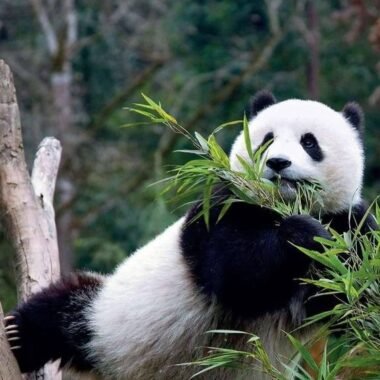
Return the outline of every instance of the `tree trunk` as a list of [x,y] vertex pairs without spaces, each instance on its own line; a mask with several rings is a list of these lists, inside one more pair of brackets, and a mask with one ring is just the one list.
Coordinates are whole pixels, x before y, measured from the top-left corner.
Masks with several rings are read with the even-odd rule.
[[[61,71],[52,73],[51,82],[51,87],[54,106],[54,114],[55,126],[60,140],[66,148],[63,160],[63,172],[58,182],[57,191],[61,203],[67,203],[75,193],[75,187],[68,175],[67,171],[71,166],[65,164],[75,152],[75,147],[77,143],[71,136],[77,136],[72,132],[73,124],[73,109],[71,89],[72,89],[72,79],[71,62],[62,62]],[[71,209],[68,209],[57,218],[58,240],[60,255],[60,261],[61,269],[63,274],[71,272],[72,267],[73,256],[72,237],[72,221],[73,217]]]
[[[53,198],[55,183],[61,152],[60,142],[52,138],[45,139],[40,146],[34,164],[32,178],[30,178],[25,161],[22,138],[19,112],[12,75],[8,66],[0,59],[0,201],[1,213],[8,236],[16,252],[19,271],[18,293],[21,300],[25,300],[32,294],[39,291],[60,278],[59,261],[59,255],[54,217]],[[38,374],[38,378],[42,378],[46,380],[57,380],[61,378],[56,365],[48,365]],[[36,378],[32,375],[28,378]]]

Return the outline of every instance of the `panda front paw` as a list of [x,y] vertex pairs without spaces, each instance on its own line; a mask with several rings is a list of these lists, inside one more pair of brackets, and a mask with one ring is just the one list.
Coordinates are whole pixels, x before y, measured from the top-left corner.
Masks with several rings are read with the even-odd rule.
[[323,247],[322,248],[321,244],[315,241],[315,237],[321,237],[326,239],[330,239],[331,235],[319,221],[309,215],[294,215],[284,219],[280,226],[280,234],[282,238],[294,245],[302,247],[313,250],[321,251]]
[[33,352],[28,352],[28,342],[25,342],[25,337],[21,314],[18,310],[14,310],[4,318],[5,332],[7,340],[14,355],[17,361],[19,366],[22,373],[30,372],[32,369],[29,364],[29,363],[33,356]]
[[21,340],[19,328],[20,324],[20,318],[19,313],[15,312],[13,314],[9,314],[4,318],[5,334],[8,342],[12,351],[20,350],[21,348]]
[[40,347],[41,343],[36,335],[35,335],[25,319],[21,310],[17,309],[10,313],[4,318],[5,334],[11,349],[18,363],[20,369],[23,374],[37,370],[42,367],[44,363],[40,359]]

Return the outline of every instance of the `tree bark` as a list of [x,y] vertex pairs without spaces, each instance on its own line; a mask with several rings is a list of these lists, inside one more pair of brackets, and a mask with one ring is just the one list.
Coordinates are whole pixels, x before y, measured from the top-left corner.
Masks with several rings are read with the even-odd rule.
[[[0,201],[1,213],[8,236],[16,252],[20,278],[18,284],[18,290],[19,298],[24,301],[32,294],[39,291],[54,281],[58,280],[60,275],[59,266],[59,256],[53,207],[53,198],[55,181],[61,154],[60,144],[57,140],[50,138],[43,141],[39,148],[34,165],[32,180],[29,175],[25,161],[22,138],[19,111],[11,71],[4,61],[0,60]],[[48,380],[57,380],[61,378],[56,365],[49,365],[39,373],[38,377]],[[30,378],[34,378],[32,374]]]
[[41,143],[38,148],[34,162],[32,172],[31,181],[34,192],[39,201],[46,223],[42,224],[43,234],[45,237],[45,243],[49,246],[49,250],[52,254],[51,259],[51,278],[50,282],[59,279],[60,275],[59,254],[56,225],[55,224],[55,213],[53,205],[55,186],[62,150],[60,142],[56,139],[52,137],[46,137]]

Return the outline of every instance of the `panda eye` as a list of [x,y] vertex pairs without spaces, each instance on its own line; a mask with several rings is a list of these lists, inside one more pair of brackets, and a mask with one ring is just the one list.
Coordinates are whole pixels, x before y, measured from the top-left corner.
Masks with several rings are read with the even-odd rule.
[[301,142],[301,144],[305,149],[309,149],[314,148],[317,144],[317,142],[315,138],[311,133],[306,133],[308,134],[303,135],[300,142]]
[[315,161],[319,162],[323,161],[324,155],[320,146],[315,136],[311,133],[307,133],[301,137],[300,143],[303,148],[311,158]]

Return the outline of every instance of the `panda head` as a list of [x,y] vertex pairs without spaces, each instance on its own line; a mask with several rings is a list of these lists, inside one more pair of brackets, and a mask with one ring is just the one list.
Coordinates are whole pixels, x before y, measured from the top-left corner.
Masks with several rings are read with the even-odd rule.
[[[304,181],[313,182],[318,182],[322,188],[321,195],[326,212],[337,213],[347,209],[361,201],[361,194],[364,164],[364,158],[362,138],[363,122],[363,115],[360,107],[354,103],[347,104],[341,112],[337,112],[325,105],[316,101],[292,99],[277,103],[273,95],[267,92],[261,92],[253,98],[251,105],[251,118],[249,124],[249,132],[253,150],[255,150],[268,141],[272,141],[261,159],[265,160],[264,177],[270,180],[281,177],[280,188],[283,198],[290,199],[294,198],[296,183]],[[249,160],[242,132],[233,145],[230,156],[231,168],[239,171],[243,171],[237,155],[249,162]]]

